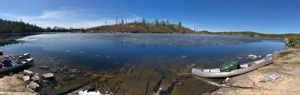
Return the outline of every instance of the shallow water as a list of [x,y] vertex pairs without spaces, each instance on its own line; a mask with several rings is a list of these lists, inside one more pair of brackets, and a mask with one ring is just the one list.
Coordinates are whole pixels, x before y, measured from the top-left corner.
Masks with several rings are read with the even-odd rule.
[[8,45],[1,47],[6,54],[17,54],[26,52],[30,52],[35,59],[40,60],[39,62],[48,61],[43,59],[51,58],[58,61],[62,64],[81,65],[85,66],[93,70],[112,70],[121,67],[125,64],[139,64],[146,61],[143,60],[152,60],[154,64],[163,64],[170,60],[182,64],[187,64],[196,63],[203,67],[215,67],[229,59],[234,59],[241,56],[246,56],[249,54],[265,55],[274,51],[282,50],[284,48],[284,44],[276,39],[251,38],[245,37],[226,36],[218,35],[209,35],[187,34],[125,34],[121,33],[117,34],[101,33],[60,33],[56,34],[42,34],[29,36],[19,39],[20,43]]

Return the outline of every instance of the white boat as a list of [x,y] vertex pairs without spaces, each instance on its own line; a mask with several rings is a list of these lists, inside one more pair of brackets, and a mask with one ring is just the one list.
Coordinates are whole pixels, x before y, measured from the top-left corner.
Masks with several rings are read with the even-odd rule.
[[253,62],[242,64],[240,64],[240,66],[241,68],[234,70],[233,70],[229,72],[221,72],[219,68],[207,69],[196,68],[192,68],[191,72],[193,75],[197,75],[203,77],[212,78],[216,78],[229,77],[238,75],[246,73],[262,67],[272,63],[273,59],[272,55],[271,54],[267,54],[269,55],[265,55],[267,56],[263,58]]

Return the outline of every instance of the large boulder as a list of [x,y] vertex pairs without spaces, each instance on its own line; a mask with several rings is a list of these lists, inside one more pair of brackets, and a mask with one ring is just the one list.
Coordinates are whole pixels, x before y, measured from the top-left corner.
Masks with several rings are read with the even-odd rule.
[[22,92],[26,91],[26,81],[25,83],[22,79],[18,78],[18,76],[16,75],[12,75],[14,76],[4,76],[4,77],[0,79],[0,91],[15,92]]

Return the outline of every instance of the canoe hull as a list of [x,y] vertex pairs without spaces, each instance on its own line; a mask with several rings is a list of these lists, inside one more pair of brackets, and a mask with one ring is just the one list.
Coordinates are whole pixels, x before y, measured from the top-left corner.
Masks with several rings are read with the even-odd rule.
[[10,72],[24,68],[32,66],[32,63],[28,62],[26,63],[24,63],[17,66],[12,67],[2,68],[0,69],[0,73],[5,73]]
[[17,66],[2,68],[0,70],[0,74],[8,73],[11,72],[22,69],[28,67],[32,66],[33,64],[33,58],[29,57],[25,57],[27,58],[22,58],[22,63],[17,65]]
[[273,58],[269,56],[270,57],[266,57],[264,58],[265,60],[258,64],[255,64],[246,68],[241,69],[233,70],[229,72],[204,72],[203,69],[196,68],[192,68],[191,72],[193,75],[202,76],[200,77],[215,78],[219,78],[228,77],[240,75],[246,73],[257,69],[267,65],[271,64],[273,60]]

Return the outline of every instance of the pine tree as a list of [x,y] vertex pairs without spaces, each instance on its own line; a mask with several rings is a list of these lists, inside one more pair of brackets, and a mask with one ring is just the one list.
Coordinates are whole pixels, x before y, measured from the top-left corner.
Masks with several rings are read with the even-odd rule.
[[179,28],[183,27],[182,26],[182,23],[180,21],[178,24]]
[[121,19],[121,24],[124,24],[124,19]]
[[178,23],[179,31],[178,32],[182,33],[182,23],[180,22]]
[[142,24],[145,25],[146,25],[146,21],[143,17],[142,19]]
[[159,22],[158,17],[155,21],[155,25],[158,26],[159,24]]

